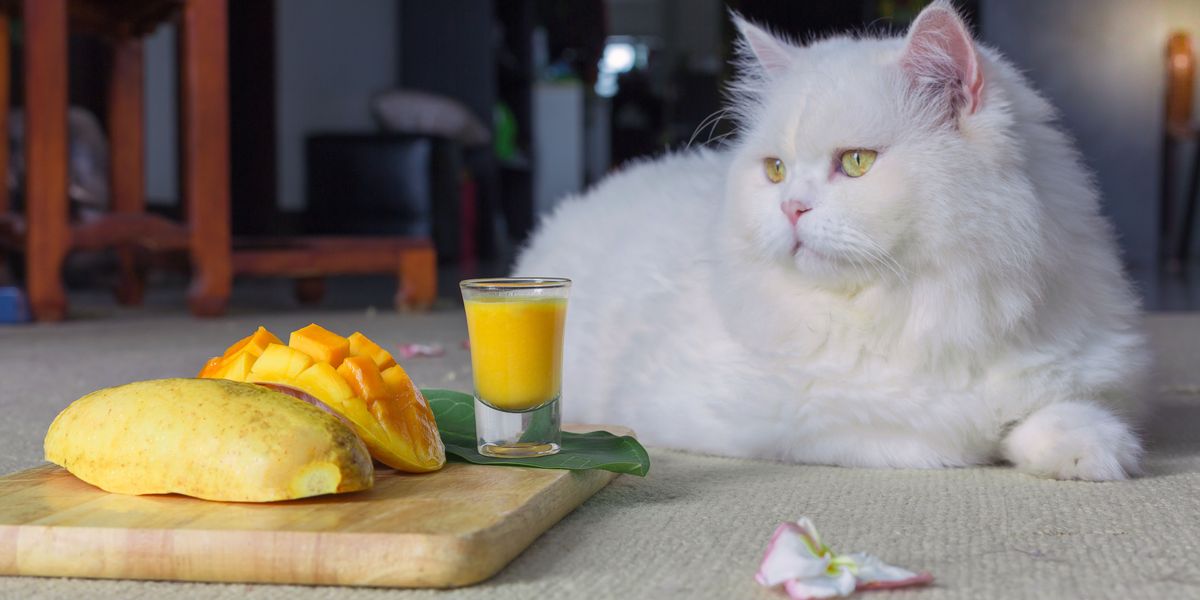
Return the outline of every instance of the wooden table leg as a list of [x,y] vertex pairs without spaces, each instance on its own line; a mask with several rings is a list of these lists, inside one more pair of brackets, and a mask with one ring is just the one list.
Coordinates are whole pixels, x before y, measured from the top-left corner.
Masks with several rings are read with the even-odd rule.
[[[4,134],[0,141],[0,219],[12,210],[9,194],[8,179],[9,146],[7,140],[11,72],[10,67],[10,18],[8,13],[0,11],[0,134]],[[8,256],[4,247],[0,246],[0,274],[4,273],[8,266],[7,260]]]
[[437,273],[436,254],[432,246],[428,247],[406,249],[401,252],[398,276],[398,289],[395,300],[397,310],[423,310],[432,306],[437,294]]
[[189,295],[189,303],[193,313],[199,316],[214,316],[223,313],[227,305],[232,283],[230,222],[228,70],[227,39],[227,5],[225,0],[187,0],[183,10],[181,35],[183,44],[181,106],[183,124],[183,177],[191,239],[191,253],[194,272]]
[[[1192,169],[1189,177],[1189,181],[1184,199],[1184,209],[1181,224],[1179,243],[1176,253],[1176,259],[1180,266],[1188,265],[1190,256],[1192,236],[1195,225],[1197,210],[1197,203],[1200,203],[1200,152],[1193,152],[1192,161]],[[1174,157],[1168,156],[1163,160],[1170,160]]]
[[[115,41],[112,75],[109,86],[109,118],[111,187],[114,213],[137,214],[145,212],[143,76],[143,41],[137,37],[128,37]],[[117,301],[125,305],[141,305],[144,292],[144,271],[138,267],[135,247],[117,248],[119,264],[119,279],[116,290]]]
[[0,215],[8,213],[11,209],[8,184],[9,145],[7,141],[10,90],[11,75],[10,68],[11,53],[10,44],[10,16],[6,13],[0,11],[0,133],[4,134],[0,140],[6,143],[0,143]]
[[26,160],[27,278],[29,301],[36,320],[62,320],[66,315],[66,301],[60,271],[69,245],[69,210],[67,184],[67,0],[24,0],[25,84],[27,122],[25,144]]
[[308,306],[319,304],[324,297],[326,291],[325,278],[321,277],[303,277],[295,280],[295,293],[297,300],[301,305]]

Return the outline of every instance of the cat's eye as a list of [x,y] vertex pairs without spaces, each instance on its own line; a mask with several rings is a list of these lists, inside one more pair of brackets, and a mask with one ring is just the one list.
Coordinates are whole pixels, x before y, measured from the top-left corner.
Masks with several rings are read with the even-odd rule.
[[786,177],[786,169],[782,160],[774,157],[763,158],[764,171],[769,181],[773,183],[779,183]]
[[843,173],[850,177],[856,178],[860,177],[868,172],[875,161],[877,155],[877,151],[866,149],[854,149],[843,152],[840,158],[840,168]]

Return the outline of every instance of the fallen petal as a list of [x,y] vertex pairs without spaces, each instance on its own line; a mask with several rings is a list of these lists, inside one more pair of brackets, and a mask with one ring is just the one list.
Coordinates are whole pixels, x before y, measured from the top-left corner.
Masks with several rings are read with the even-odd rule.
[[802,518],[795,522],[779,524],[771,538],[755,578],[763,586],[779,589],[780,585],[795,600],[841,597],[860,591],[891,589],[930,584],[934,579],[928,572],[915,572],[888,564],[870,554],[858,553],[838,555],[822,542],[810,519]]
[[755,579],[764,586],[772,587],[791,580],[817,576],[825,574],[831,560],[830,556],[817,554],[814,550],[811,522],[806,524],[802,518],[801,522],[780,524],[773,534]]
[[859,591],[884,590],[928,585],[934,581],[934,577],[928,572],[915,573],[911,578],[901,580],[897,580],[866,582],[859,582],[855,588]]
[[402,359],[409,359],[415,357],[438,357],[444,355],[444,347],[439,344],[402,344],[397,347],[398,353]]
[[784,589],[793,600],[805,600],[848,596],[856,590],[855,576],[846,569],[841,569],[837,575],[823,574],[819,576],[801,579],[795,579],[785,582]]
[[859,590],[878,589],[888,589],[920,585],[925,585],[932,582],[933,578],[931,574],[924,572],[918,573],[887,564],[876,557],[863,553],[853,553],[846,556],[854,561],[857,567],[855,574]]

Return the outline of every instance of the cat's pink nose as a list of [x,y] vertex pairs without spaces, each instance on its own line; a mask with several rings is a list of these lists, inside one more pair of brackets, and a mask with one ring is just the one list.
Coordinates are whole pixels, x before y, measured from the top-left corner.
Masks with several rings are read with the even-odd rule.
[[801,216],[805,213],[811,210],[811,207],[798,200],[787,200],[781,204],[781,209],[788,219],[791,225],[795,226]]

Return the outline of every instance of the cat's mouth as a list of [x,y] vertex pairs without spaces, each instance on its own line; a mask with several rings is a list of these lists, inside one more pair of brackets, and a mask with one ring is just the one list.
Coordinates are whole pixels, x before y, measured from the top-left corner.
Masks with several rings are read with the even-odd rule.
[[800,260],[802,256],[807,256],[810,260],[814,259],[825,262],[836,262],[833,257],[818,250],[811,244],[806,244],[802,241],[798,239],[792,243],[790,254],[794,262]]

